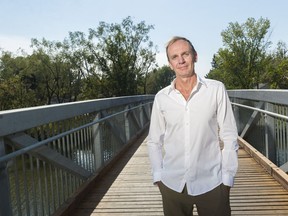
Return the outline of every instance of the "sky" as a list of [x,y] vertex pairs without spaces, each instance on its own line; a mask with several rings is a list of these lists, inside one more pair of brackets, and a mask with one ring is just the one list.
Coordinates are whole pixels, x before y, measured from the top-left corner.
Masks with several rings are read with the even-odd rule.
[[137,0],[0,0],[0,48],[6,51],[10,51],[16,54],[19,53],[19,48],[23,49],[27,52],[31,51],[30,45],[32,38],[40,39],[44,38],[51,41],[63,41],[65,37],[68,37],[69,32],[80,31],[88,34],[88,28],[96,29],[101,21],[109,24],[114,23],[120,23],[130,15],[134,23],[138,23],[144,21],[146,25],[153,25],[154,29],[150,31],[149,35],[154,44],[158,47],[158,51],[156,58],[159,66],[168,65],[165,52],[165,45],[170,38],[174,36],[183,36],[189,39],[193,44],[198,54],[198,61],[196,64],[196,73],[201,76],[205,76],[211,68],[211,64],[213,56],[223,46],[221,32],[227,29],[230,23],[235,23],[244,24],[250,16],[258,20],[260,17],[269,19],[271,23],[270,32],[272,33],[270,39],[273,43],[271,49],[276,47],[277,42],[282,41],[288,44],[288,0],[190,0],[147,0],[143,1]]

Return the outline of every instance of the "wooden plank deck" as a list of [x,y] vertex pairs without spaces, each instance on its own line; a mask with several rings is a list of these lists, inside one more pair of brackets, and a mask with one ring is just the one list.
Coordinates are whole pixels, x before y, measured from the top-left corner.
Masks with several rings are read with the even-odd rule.
[[[139,142],[134,144],[131,148],[110,172],[98,182],[90,192],[73,211],[72,216],[86,216],[90,215],[105,216],[152,216],[163,215],[162,208],[161,197],[158,188],[152,185],[151,181],[150,166],[148,159],[146,142],[145,139],[145,134]],[[239,215],[243,216],[256,215],[288,215],[288,191],[285,189],[270,175],[244,150],[240,148],[239,153],[239,169],[235,181],[235,187],[231,189],[231,201],[232,215]],[[195,215],[198,215],[195,209]]]

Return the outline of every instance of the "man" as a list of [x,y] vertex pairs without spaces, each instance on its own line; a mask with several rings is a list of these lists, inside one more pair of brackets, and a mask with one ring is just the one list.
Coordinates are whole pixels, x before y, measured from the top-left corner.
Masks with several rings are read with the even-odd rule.
[[[169,216],[180,216],[193,215],[193,205],[197,206],[197,211],[200,216],[225,216],[231,215],[231,211],[229,199],[230,189],[233,185],[238,165],[237,150],[238,152],[237,130],[230,102],[223,84],[218,81],[200,78],[195,72],[195,63],[197,59],[197,53],[189,40],[182,37],[174,37],[167,43],[166,52],[169,64],[176,76],[171,85],[161,90],[156,94],[153,106],[148,141],[149,155],[152,167],[153,181],[159,188],[162,196],[164,215]],[[220,139],[223,143],[223,148],[220,144]]]

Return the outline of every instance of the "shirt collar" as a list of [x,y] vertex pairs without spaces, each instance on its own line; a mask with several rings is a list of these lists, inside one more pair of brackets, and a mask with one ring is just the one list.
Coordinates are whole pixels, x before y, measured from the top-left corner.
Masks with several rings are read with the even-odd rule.
[[[196,88],[197,88],[201,87],[199,86],[200,84],[206,86],[207,88],[207,84],[205,80],[206,79],[201,78],[200,76],[196,74],[197,80]],[[175,88],[175,84],[176,78],[171,82],[170,87],[168,93],[169,95],[172,91],[176,90]]]

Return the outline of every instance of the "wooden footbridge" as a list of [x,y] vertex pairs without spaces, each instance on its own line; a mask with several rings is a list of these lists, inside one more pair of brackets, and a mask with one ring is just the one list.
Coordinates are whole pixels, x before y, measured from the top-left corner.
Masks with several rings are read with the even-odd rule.
[[[154,99],[154,95],[119,97],[28,108],[15,110],[0,111],[0,216],[52,215],[57,216],[87,216],[91,215],[108,216],[152,216],[163,215],[161,197],[158,188],[152,184],[152,180],[148,158],[146,142],[147,132],[150,120],[152,104]],[[231,100],[239,134],[239,168],[235,181],[235,187],[231,189],[231,199],[232,215],[261,216],[288,215],[288,175],[284,172],[288,172],[288,90],[233,90],[228,93]]]
[[[150,166],[148,159],[145,135],[143,135],[121,158],[102,179],[96,183],[91,185],[89,189],[84,192],[85,194],[83,198],[75,201],[68,211],[63,212],[63,215],[80,216],[96,215],[99,216],[150,216],[163,215],[161,197],[158,188],[151,184],[151,179]],[[242,139],[239,140],[241,147],[239,151],[239,169],[235,181],[235,187],[231,189],[231,201],[232,215],[252,216],[257,215],[261,216],[288,215],[288,192],[286,188],[288,187],[288,176]],[[197,215],[196,208],[194,214]]]

